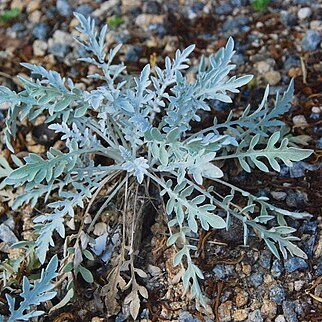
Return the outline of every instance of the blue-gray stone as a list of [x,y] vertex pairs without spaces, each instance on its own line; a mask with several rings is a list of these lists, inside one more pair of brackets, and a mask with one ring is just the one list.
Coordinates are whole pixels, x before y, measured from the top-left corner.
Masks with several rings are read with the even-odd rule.
[[231,1],[231,5],[236,7],[245,6],[249,4],[249,0],[231,0],[230,3]]
[[318,46],[321,41],[321,35],[319,31],[315,30],[307,30],[305,36],[302,41],[302,49],[306,51],[312,51],[316,50]]
[[160,3],[156,1],[144,1],[143,4],[143,12],[150,14],[157,15],[161,13],[162,8]]
[[215,5],[215,13],[218,15],[225,15],[231,13],[233,10],[232,6],[226,3],[226,4],[219,5]]
[[64,0],[57,0],[56,5],[57,10],[60,15],[66,17],[68,17],[72,15],[72,12],[73,10],[71,6],[68,1]]
[[85,16],[86,16],[90,15],[93,11],[93,8],[87,4],[83,4],[81,5],[76,8],[75,7],[75,12],[79,13]]
[[245,56],[242,54],[236,54],[232,57],[231,61],[233,61],[231,62],[237,65],[241,65],[245,64]]
[[32,30],[32,32],[33,36],[37,39],[43,40],[47,40],[48,38],[49,33],[50,29],[49,26],[41,22],[36,24],[35,24]]
[[256,273],[251,274],[249,278],[251,284],[256,287],[260,286],[263,282],[263,273],[259,272],[254,272]]
[[258,309],[254,311],[253,310],[250,314],[249,312],[248,320],[246,321],[251,322],[262,322],[264,321],[262,317],[261,313],[259,309]]
[[205,5],[204,3],[200,2],[194,2],[196,3],[192,4],[191,9],[194,13],[198,13],[203,10],[203,9]]
[[320,257],[318,262],[316,266],[315,273],[316,276],[321,276],[322,274],[322,257]]
[[310,221],[304,220],[299,230],[299,232],[306,234],[316,235],[317,231],[318,226],[316,221]]
[[309,258],[312,258],[313,256],[314,248],[316,240],[317,235],[312,235],[314,236],[311,236],[307,239],[304,241],[303,246],[303,250]]
[[273,286],[270,291],[270,299],[279,305],[281,305],[283,301],[285,298],[285,291],[282,285],[278,284],[277,284]]
[[268,251],[263,251],[260,256],[259,261],[259,263],[263,268],[270,269],[271,264],[272,254],[271,252],[267,250]]
[[[300,191],[294,191],[291,190],[287,191],[286,203],[288,206],[297,208],[305,205],[306,203],[306,195],[302,194],[304,193]],[[299,175],[299,172],[303,171],[301,170],[300,169],[298,173],[297,171],[297,175]],[[291,172],[291,177],[293,177]]]
[[223,280],[226,279],[233,274],[234,271],[233,266],[229,265],[218,264],[214,267],[213,271],[218,278]]
[[284,12],[286,13],[281,14],[280,18],[283,25],[287,27],[295,26],[297,23],[297,17],[294,15],[288,12]]
[[12,25],[11,29],[13,32],[17,32],[24,31],[26,28],[25,24],[21,23],[16,23]]
[[125,56],[125,60],[129,62],[137,62],[139,59],[142,52],[142,48],[137,46],[131,46],[133,45],[129,46],[128,50]]
[[283,308],[283,314],[287,322],[298,322],[297,313],[296,315],[295,308],[295,304],[291,301],[284,301],[282,306]]
[[200,322],[200,320],[199,319],[194,317],[193,315],[186,311],[184,311],[180,313],[178,318],[179,322]]
[[284,69],[288,70],[293,67],[299,67],[301,63],[300,62],[300,58],[297,56],[290,56],[285,60],[284,65]]
[[160,24],[159,23],[155,24],[150,24],[148,27],[148,29],[156,33],[159,37],[163,37],[165,36],[167,32],[165,27],[164,24]]
[[293,258],[290,258],[286,261],[284,267],[285,265],[285,270],[290,273],[300,270],[304,270],[308,268],[308,265],[304,259],[295,257],[291,257]]
[[279,277],[283,274],[284,270],[284,268],[281,261],[277,259],[275,259],[272,264],[271,270],[271,274],[275,277]]
[[[226,20],[222,27],[223,32],[226,32],[231,31],[234,29],[238,29],[242,31],[248,31],[249,27],[247,26],[249,22],[249,18],[245,16],[236,16],[236,17]],[[246,27],[248,28],[243,28]]]
[[316,143],[316,147],[320,149],[322,149],[322,138],[319,138]]
[[71,49],[69,45],[68,44],[60,43],[56,43],[49,47],[48,51],[55,56],[60,58],[64,58],[70,51]]

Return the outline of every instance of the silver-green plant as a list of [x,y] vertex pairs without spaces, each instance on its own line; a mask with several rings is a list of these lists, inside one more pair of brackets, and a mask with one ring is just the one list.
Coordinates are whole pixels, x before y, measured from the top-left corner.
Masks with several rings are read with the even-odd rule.
[[[168,244],[177,246],[177,253],[174,259],[174,265],[183,264],[185,271],[182,278],[185,290],[190,289],[194,297],[205,304],[199,282],[203,274],[193,261],[196,245],[192,238],[202,229],[229,229],[233,217],[238,218],[244,229],[244,240],[246,244],[250,229],[255,231],[265,242],[275,256],[280,259],[280,252],[285,259],[288,253],[292,256],[306,257],[305,253],[293,243],[299,239],[291,234],[296,230],[288,226],[287,218],[300,219],[310,217],[308,213],[292,212],[273,206],[266,197],[258,197],[227,182],[223,169],[224,160],[235,160],[235,166],[250,172],[255,169],[265,172],[270,171],[269,166],[276,171],[280,171],[279,162],[291,167],[293,162],[307,158],[313,151],[289,145],[288,139],[283,137],[285,124],[277,118],[289,110],[294,88],[292,80],[284,94],[277,94],[274,104],[270,109],[267,102],[269,91],[268,85],[262,101],[254,110],[249,105],[237,119],[232,110],[225,122],[219,124],[215,117],[212,126],[196,131],[191,122],[201,123],[201,113],[211,111],[209,100],[232,103],[231,93],[238,93],[240,88],[251,80],[252,76],[228,76],[236,66],[230,63],[234,52],[234,41],[230,37],[226,45],[208,59],[202,57],[195,80],[189,82],[184,72],[188,68],[189,56],[194,49],[193,45],[181,51],[177,50],[174,59],[165,58],[165,69],[155,67],[152,74],[150,65],[145,66],[138,77],[128,77],[124,64],[112,64],[121,46],[117,46],[106,53],[105,47],[106,25],[97,33],[93,19],[75,13],[80,23],[78,41],[91,55],[79,59],[95,66],[102,72],[87,76],[99,80],[102,85],[90,91],[81,90],[70,78],[62,78],[57,72],[26,63],[21,64],[37,76],[36,80],[19,77],[25,89],[17,93],[5,87],[0,87],[0,102],[10,102],[5,132],[7,147],[13,151],[12,140],[16,137],[18,123],[26,117],[32,123],[40,115],[45,116],[50,128],[60,134],[67,147],[62,151],[52,148],[44,155],[31,153],[24,159],[25,163],[10,173],[4,182],[15,187],[24,186],[26,192],[16,198],[13,207],[16,208],[27,202],[35,206],[40,197],[47,201],[54,193],[57,200],[46,204],[51,211],[34,218],[37,237],[35,245],[39,260],[44,263],[50,246],[54,246],[53,235],[55,231],[64,239],[66,221],[74,217],[75,209],[82,209],[101,187],[109,182],[107,178],[123,178],[114,188],[105,205],[112,200],[128,181],[138,186],[149,182],[160,188],[165,201],[170,235]],[[94,158],[96,154],[110,159],[110,165],[99,165]],[[230,189],[229,195],[224,195],[211,183]],[[238,195],[244,197],[245,203],[239,206],[234,200]]]

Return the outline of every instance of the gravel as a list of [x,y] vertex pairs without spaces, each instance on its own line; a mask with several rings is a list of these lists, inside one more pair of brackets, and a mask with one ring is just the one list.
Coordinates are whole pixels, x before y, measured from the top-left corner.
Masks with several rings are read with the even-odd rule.
[[281,305],[285,298],[285,291],[282,285],[278,284],[272,287],[270,293],[270,299],[279,305]]
[[308,30],[305,35],[302,41],[302,49],[305,51],[312,51],[316,50],[321,41],[321,34],[319,31],[315,30]]
[[40,23],[35,24],[32,30],[32,33],[35,38],[41,40],[47,40],[49,35],[50,29],[50,27],[44,23],[40,22]]
[[289,273],[291,273],[297,271],[304,270],[308,268],[308,264],[307,263],[304,259],[295,257],[291,257],[293,258],[289,258],[285,263],[285,270]]

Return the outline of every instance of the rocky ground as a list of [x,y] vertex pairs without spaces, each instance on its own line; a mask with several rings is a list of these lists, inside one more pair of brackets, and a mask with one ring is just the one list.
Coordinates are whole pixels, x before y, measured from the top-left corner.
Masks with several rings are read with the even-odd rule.
[[[313,216],[310,221],[292,223],[297,229],[302,240],[300,245],[308,255],[308,260],[293,258],[284,261],[276,260],[258,239],[251,239],[249,247],[242,247],[242,233],[238,227],[232,232],[223,234],[215,233],[203,236],[198,263],[206,274],[204,289],[211,301],[215,315],[207,321],[274,321],[279,322],[322,321],[322,260],[321,209],[322,205],[320,161],[322,156],[322,61],[322,1],[299,0],[271,1],[266,10],[258,12],[251,7],[248,0],[202,1],[182,0],[178,1],[102,0],[45,0],[1,0],[0,5],[0,83],[15,89],[19,88],[19,80],[14,75],[26,72],[18,65],[22,61],[39,64],[73,78],[77,82],[89,85],[89,80],[84,78],[87,66],[75,60],[83,51],[73,38],[76,21],[72,11],[94,16],[99,24],[108,23],[111,28],[106,41],[111,46],[120,42],[124,44],[119,58],[129,66],[129,71],[135,73],[148,62],[152,65],[163,64],[163,57],[174,54],[175,50],[196,43],[196,48],[192,61],[193,66],[202,54],[209,55],[225,44],[228,37],[233,35],[237,52],[233,59],[238,66],[238,74],[250,73],[256,75],[251,85],[237,96],[233,107],[237,113],[250,102],[254,104],[260,100],[266,84],[270,84],[271,95],[286,87],[291,78],[295,78],[295,98],[291,112],[283,119],[298,137],[298,144],[315,149],[314,155],[304,162],[299,162],[290,170],[284,167],[279,175],[256,173],[246,176],[244,172],[229,179],[255,194],[270,197],[276,205],[292,210],[309,211]],[[143,305],[141,321],[180,321],[189,322],[206,321],[192,302],[181,296],[181,289],[175,278],[177,273],[171,266],[171,249],[166,249],[164,233],[166,229],[161,215],[153,225],[147,238],[143,242],[146,247],[139,256],[144,259],[143,267],[150,277],[146,284],[150,294],[148,299]],[[90,313],[88,309],[79,310],[76,305],[68,305],[54,321],[102,321],[100,311]],[[48,142],[44,141],[42,131],[33,131],[22,137],[30,152],[44,152]],[[219,118],[224,117],[231,105],[220,103],[213,107]],[[11,8],[17,8],[22,12],[10,20],[4,18],[4,13]],[[130,321],[128,311],[124,308],[114,321]],[[0,124],[2,128],[6,106],[1,106],[0,111]],[[0,233],[1,242],[7,242]],[[11,227],[14,232],[19,227]]]

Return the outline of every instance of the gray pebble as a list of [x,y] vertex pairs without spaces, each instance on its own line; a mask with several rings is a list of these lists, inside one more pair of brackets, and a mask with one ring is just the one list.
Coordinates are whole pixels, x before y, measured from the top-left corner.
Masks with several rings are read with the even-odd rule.
[[138,46],[131,46],[133,45],[129,46],[128,50],[125,56],[125,60],[129,62],[137,62],[139,59],[142,52],[142,48]]
[[286,204],[290,207],[298,208],[298,207],[306,205],[307,197],[303,192],[299,191],[295,191],[289,190],[288,192],[287,190]]
[[284,65],[284,69],[288,70],[293,67],[299,67],[300,65],[300,58],[297,56],[290,56],[285,60]]
[[304,259],[295,257],[291,257],[293,258],[290,258],[286,261],[284,267],[285,265],[285,270],[290,273],[300,270],[304,270],[308,268],[308,265]]
[[318,46],[321,41],[321,35],[319,31],[315,30],[307,30],[305,36],[302,41],[302,49],[305,51],[312,51],[316,50]]
[[144,1],[143,4],[143,12],[149,14],[158,15],[160,14],[162,9],[161,4],[157,1]]
[[320,257],[318,262],[316,266],[315,273],[316,276],[321,276],[322,274],[322,257]]
[[295,306],[293,302],[291,301],[284,301],[283,304],[283,310],[284,316],[287,322],[298,322],[297,314],[296,314],[295,310]]
[[273,286],[270,291],[270,299],[279,305],[281,305],[283,301],[285,298],[285,291],[282,285],[278,284],[277,284]]
[[256,273],[251,274],[249,278],[251,284],[256,287],[260,286],[263,282],[263,273],[258,272],[254,272]]
[[49,26],[41,22],[36,24],[35,24],[32,30],[32,32],[33,36],[37,39],[43,40],[47,40],[48,38],[49,33],[50,29]]
[[213,271],[218,278],[223,280],[226,279],[233,274],[234,270],[232,265],[228,265],[218,264],[214,267]]
[[179,322],[200,322],[200,320],[199,319],[194,317],[193,315],[186,311],[184,311],[180,313],[178,319]]
[[225,15],[231,13],[233,10],[232,6],[226,3],[227,4],[217,5],[215,7],[215,13],[218,15]]
[[274,277],[279,277],[283,274],[284,270],[284,268],[281,261],[277,259],[275,259],[272,264],[271,273]]
[[272,254],[269,250],[266,250],[262,252],[259,259],[259,263],[263,268],[270,269],[271,264]]
[[56,5],[57,10],[60,15],[66,17],[68,17],[72,15],[72,11],[73,11],[71,6],[70,5],[68,1],[64,0],[57,0]]
[[248,320],[246,321],[251,322],[262,322],[264,321],[261,315],[261,313],[259,309],[258,309],[254,311],[253,310],[250,314],[249,312]]
[[245,16],[236,16],[236,17],[229,19],[227,19],[224,23],[222,27],[223,32],[230,32],[235,29],[235,30],[240,32],[241,31],[245,32],[249,30],[249,27],[247,26],[249,23],[249,18]]
[[75,12],[79,13],[85,16],[89,16],[93,11],[93,8],[87,4],[83,4],[81,5],[76,8],[75,7]]
[[48,50],[49,52],[55,56],[60,58],[64,58],[70,51],[71,48],[70,47],[68,44],[60,43],[54,43]]

